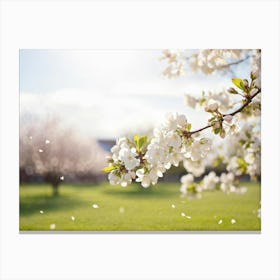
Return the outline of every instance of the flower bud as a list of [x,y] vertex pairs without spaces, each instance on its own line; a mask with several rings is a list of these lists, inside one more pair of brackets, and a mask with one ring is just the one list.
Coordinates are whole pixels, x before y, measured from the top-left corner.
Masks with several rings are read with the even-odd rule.
[[218,108],[218,103],[216,102],[212,99],[207,103],[209,104],[205,107],[205,111],[208,112],[213,112],[217,110]]
[[223,138],[225,138],[226,134],[224,129],[222,129],[220,133],[220,137]]
[[221,127],[220,122],[216,121],[215,122],[213,125],[214,130],[216,128],[220,128]]
[[251,79],[253,80],[257,79],[258,75],[256,71],[252,71],[250,74]]
[[230,124],[233,118],[233,116],[231,115],[227,115],[223,117],[223,120]]
[[232,87],[228,89],[228,92],[231,94],[238,94],[238,92]]
[[257,88],[253,88],[250,93],[252,95],[256,94],[257,93],[259,89]]
[[244,79],[243,82],[244,87],[248,87],[249,84],[247,79]]

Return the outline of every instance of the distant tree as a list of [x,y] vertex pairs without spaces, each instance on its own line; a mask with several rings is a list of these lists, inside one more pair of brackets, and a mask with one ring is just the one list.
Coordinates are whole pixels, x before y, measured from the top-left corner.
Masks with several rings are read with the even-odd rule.
[[106,154],[98,145],[96,140],[84,137],[79,134],[72,129],[63,127],[61,122],[57,119],[54,118],[30,122],[26,121],[20,126],[20,168],[24,170],[26,174],[30,175],[35,174],[39,174],[43,176],[44,180],[52,185],[54,195],[57,195],[59,186],[62,181],[67,178],[67,174],[84,174],[86,173],[95,174],[99,173],[105,162]]

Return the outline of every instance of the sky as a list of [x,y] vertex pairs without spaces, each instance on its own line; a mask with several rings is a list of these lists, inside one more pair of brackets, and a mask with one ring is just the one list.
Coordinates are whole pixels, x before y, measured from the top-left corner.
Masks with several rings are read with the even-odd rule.
[[32,121],[49,116],[55,116],[62,120],[65,126],[69,126],[81,133],[100,139],[113,139],[129,133],[143,133],[159,125],[163,120],[166,113],[175,112],[186,114],[188,121],[192,123],[194,128],[199,128],[206,123],[208,115],[204,111],[198,112],[184,105],[184,93],[199,96],[203,90],[221,90],[231,86],[229,77],[224,75],[211,75],[207,76],[187,71],[186,75],[175,79],[167,79],[162,76],[162,72],[167,64],[159,59],[162,55],[162,50],[30,50],[20,50],[20,112],[22,121]]

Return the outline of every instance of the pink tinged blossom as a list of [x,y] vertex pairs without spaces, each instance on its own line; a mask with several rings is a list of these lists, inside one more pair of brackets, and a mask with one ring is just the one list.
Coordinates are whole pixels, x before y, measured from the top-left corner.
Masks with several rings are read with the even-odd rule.
[[233,116],[231,115],[225,115],[227,116],[223,117],[224,121],[225,121],[230,124],[232,122]]

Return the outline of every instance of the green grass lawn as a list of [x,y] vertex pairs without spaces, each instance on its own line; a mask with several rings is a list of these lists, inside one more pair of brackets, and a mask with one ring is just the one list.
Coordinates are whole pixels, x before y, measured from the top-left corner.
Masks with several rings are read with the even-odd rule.
[[[253,231],[260,230],[260,220],[257,216],[260,199],[260,185],[256,183],[247,183],[242,185],[248,185],[248,192],[242,195],[236,194],[227,194],[217,191],[204,192],[201,199],[180,198],[179,183],[161,183],[145,190],[137,185],[132,185],[125,188],[104,183],[99,185],[60,185],[60,196],[53,197],[51,187],[47,185],[21,185],[20,190],[20,230],[50,230],[50,224],[56,224],[55,230],[85,230],[98,231],[102,230],[111,231],[134,231],[151,230],[162,231],[181,231],[200,230],[215,231],[219,230],[236,231],[240,230]],[[93,208],[92,204],[97,204],[100,208]],[[230,219],[235,219],[236,223],[232,224]],[[186,217],[180,214],[185,212]],[[73,221],[70,216],[75,217]],[[175,208],[170,207],[174,204]],[[218,224],[219,219],[222,223]]]

